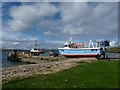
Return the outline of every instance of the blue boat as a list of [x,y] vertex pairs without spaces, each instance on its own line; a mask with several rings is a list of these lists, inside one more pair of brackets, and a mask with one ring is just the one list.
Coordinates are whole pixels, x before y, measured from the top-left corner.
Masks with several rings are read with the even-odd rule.
[[106,46],[107,48],[109,45],[109,41],[105,41],[101,42],[91,40],[88,42],[81,44],[77,44],[72,42],[71,39],[69,41],[65,43],[63,48],[58,48],[60,54],[66,57],[99,57],[103,55],[105,55]]

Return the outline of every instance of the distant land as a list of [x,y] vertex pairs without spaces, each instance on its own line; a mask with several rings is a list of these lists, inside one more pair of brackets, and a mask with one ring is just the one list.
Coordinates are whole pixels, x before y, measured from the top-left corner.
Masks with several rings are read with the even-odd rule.
[[[10,51],[14,49],[3,48],[0,48],[0,51]],[[23,49],[17,49],[19,50],[26,51],[30,51],[28,50],[23,50],[25,49],[21,50]],[[44,49],[47,50],[58,50],[56,49]]]
[[106,52],[111,53],[120,53],[120,47],[111,47],[113,48],[108,48]]
[[[10,51],[14,49],[9,49],[3,48],[1,49],[0,50],[1,51]],[[29,50],[25,50],[23,51],[27,51]],[[17,49],[20,50],[22,49]]]
[[[106,50],[107,53],[120,53],[120,47],[111,47],[111,48],[109,48]],[[0,49],[0,51],[9,51],[9,50],[13,50],[13,49],[5,49],[4,47],[3,49]],[[51,49],[51,50],[57,50],[57,49]],[[22,51],[28,51],[28,50],[22,50]],[[45,49],[45,50],[50,50],[50,49]],[[21,50],[21,49],[20,49]]]

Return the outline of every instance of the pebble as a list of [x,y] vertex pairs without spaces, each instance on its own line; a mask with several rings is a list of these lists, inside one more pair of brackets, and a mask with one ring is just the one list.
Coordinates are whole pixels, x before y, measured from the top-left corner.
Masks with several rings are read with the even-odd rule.
[[[75,65],[76,62],[80,61],[80,58],[79,60],[75,59],[70,59],[72,60],[63,60],[59,61],[55,62],[57,61],[41,64],[43,65],[39,64],[34,64],[22,65],[6,68],[2,68],[2,79],[4,84],[7,79],[8,81],[10,77],[12,79],[13,78],[22,77],[20,76],[25,76],[38,73],[39,74],[46,74],[62,70],[62,69],[66,69],[70,68],[70,67]],[[66,79],[65,81],[67,82],[69,80]]]

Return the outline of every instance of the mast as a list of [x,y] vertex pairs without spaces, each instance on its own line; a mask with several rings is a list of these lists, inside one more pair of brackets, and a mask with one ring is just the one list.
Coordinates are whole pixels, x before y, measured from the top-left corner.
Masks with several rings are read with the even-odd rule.
[[35,48],[37,48],[37,40],[35,40]]
[[72,44],[72,37],[70,37],[69,43]]

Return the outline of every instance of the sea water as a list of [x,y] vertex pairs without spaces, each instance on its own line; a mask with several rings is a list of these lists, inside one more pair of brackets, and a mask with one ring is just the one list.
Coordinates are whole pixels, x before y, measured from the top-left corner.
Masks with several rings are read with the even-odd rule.
[[[12,51],[8,50],[3,50],[5,51],[0,51],[0,57],[2,60],[1,59],[2,63],[2,67],[10,67],[19,65],[23,65],[23,63],[21,62],[15,62],[7,60],[8,53]],[[49,52],[51,51],[49,50],[45,50],[45,53],[39,55],[44,56],[49,56],[51,54]],[[110,58],[114,58],[118,53],[107,53],[107,54]],[[50,50],[52,51],[55,53],[59,53],[58,50]]]
[[8,53],[11,51],[6,51],[8,50],[4,51],[0,51],[0,53],[3,53],[1,54],[2,56],[0,56],[1,57],[2,57],[2,67],[10,67],[20,65],[24,63],[20,62],[14,62],[7,60]]
[[[19,65],[23,65],[25,63],[19,62],[15,62],[8,60],[7,59],[8,54],[12,51],[10,50],[2,50],[4,51],[0,51],[0,57],[2,60],[1,59],[2,63],[2,67],[4,68],[5,67],[10,67]],[[51,54],[49,52],[51,51],[49,50],[45,50],[45,53],[39,55],[42,56],[49,56]],[[58,53],[58,50],[50,50],[52,51],[55,53]],[[28,53],[30,51],[25,51],[23,52]]]

